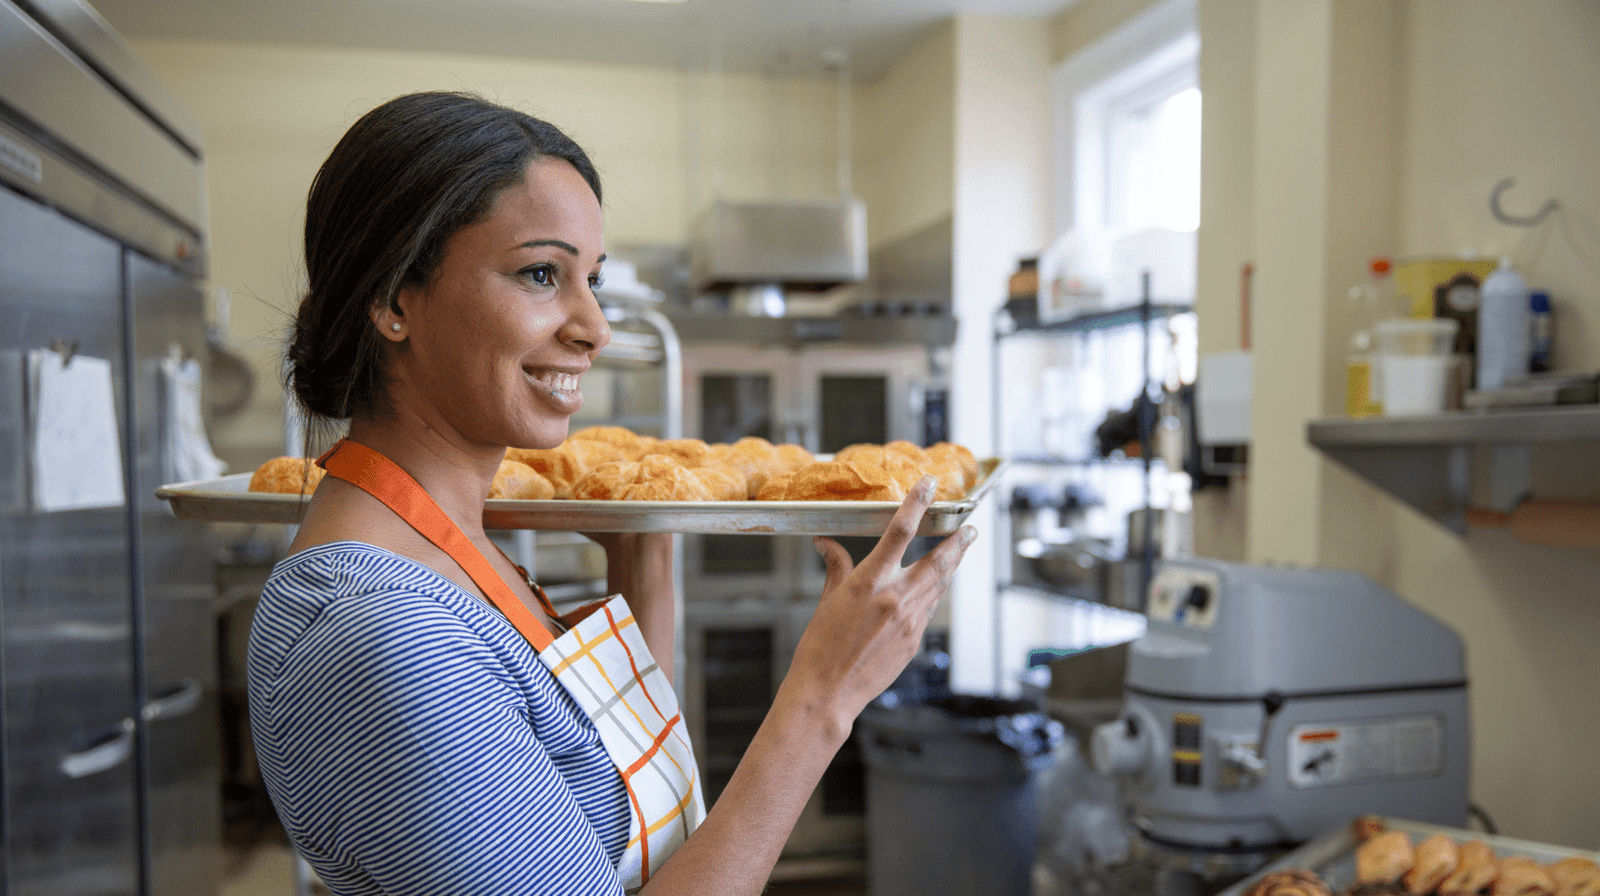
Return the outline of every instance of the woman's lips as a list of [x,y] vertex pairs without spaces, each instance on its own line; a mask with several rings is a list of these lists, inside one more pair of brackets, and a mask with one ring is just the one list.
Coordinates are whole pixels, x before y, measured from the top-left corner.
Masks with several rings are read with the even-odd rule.
[[575,374],[552,370],[530,370],[530,377],[537,391],[543,395],[545,399],[566,414],[575,413],[582,405],[582,395],[579,384],[580,374]]

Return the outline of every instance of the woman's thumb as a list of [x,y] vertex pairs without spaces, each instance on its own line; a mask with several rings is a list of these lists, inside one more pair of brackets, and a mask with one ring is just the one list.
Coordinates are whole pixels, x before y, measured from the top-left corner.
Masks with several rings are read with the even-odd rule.
[[821,556],[826,570],[824,589],[825,594],[835,588],[854,567],[848,552],[836,540],[822,536],[816,536],[813,540],[813,545]]

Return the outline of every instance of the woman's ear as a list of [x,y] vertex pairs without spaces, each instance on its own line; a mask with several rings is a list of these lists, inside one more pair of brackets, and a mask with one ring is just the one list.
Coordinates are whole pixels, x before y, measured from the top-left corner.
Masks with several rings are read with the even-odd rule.
[[403,342],[407,335],[406,322],[401,307],[400,297],[396,296],[385,303],[375,303],[369,311],[369,317],[382,336],[392,342]]

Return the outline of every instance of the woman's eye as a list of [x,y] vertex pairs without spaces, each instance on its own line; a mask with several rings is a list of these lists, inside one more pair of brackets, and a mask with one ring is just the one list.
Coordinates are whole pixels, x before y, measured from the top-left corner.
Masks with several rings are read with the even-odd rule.
[[591,290],[597,289],[604,285],[604,279],[603,275],[599,273],[589,275],[588,282]]
[[524,269],[521,273],[525,278],[538,285],[551,285],[555,279],[555,272],[552,266],[548,264],[537,264]]

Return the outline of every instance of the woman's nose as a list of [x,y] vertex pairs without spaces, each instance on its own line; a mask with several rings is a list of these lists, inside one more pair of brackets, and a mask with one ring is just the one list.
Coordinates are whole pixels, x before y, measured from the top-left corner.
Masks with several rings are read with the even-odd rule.
[[591,354],[597,353],[611,341],[612,333],[603,309],[591,290],[586,287],[578,291],[573,312],[564,325],[562,335],[563,341],[576,346]]

